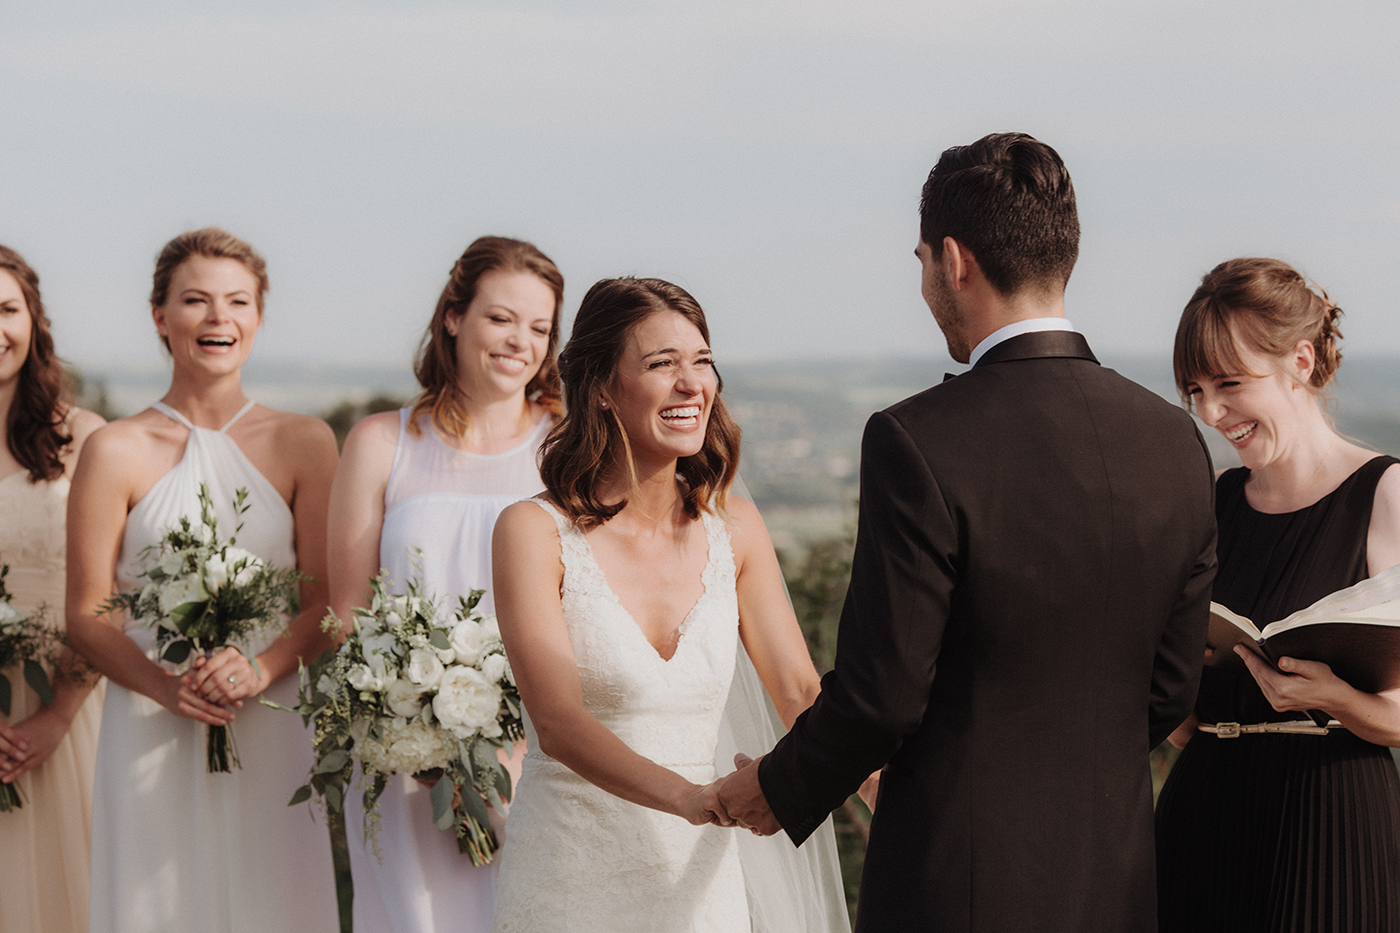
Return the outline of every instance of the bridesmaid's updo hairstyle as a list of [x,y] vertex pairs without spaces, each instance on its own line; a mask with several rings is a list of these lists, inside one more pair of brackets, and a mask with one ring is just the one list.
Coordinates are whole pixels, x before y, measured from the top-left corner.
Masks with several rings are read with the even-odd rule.
[[428,412],[436,428],[450,437],[464,437],[471,426],[457,372],[456,339],[447,330],[447,318],[464,315],[476,295],[478,283],[484,275],[495,270],[533,274],[549,286],[556,297],[545,359],[526,389],[526,397],[558,416],[561,412],[559,378],[556,360],[564,285],[563,275],[551,259],[529,242],[497,236],[484,236],[474,241],[454,265],[418,351],[414,371],[423,391],[413,405],[408,429],[417,436],[419,416]]
[[1342,336],[1338,324],[1342,312],[1319,286],[1310,286],[1299,272],[1280,260],[1265,258],[1237,258],[1222,263],[1208,273],[1184,309],[1176,335],[1173,362],[1178,390],[1189,404],[1188,386],[1221,374],[1248,373],[1238,351],[1236,339],[1257,353],[1277,359],[1289,355],[1301,340],[1312,344],[1316,360],[1307,387],[1319,395],[1336,374],[1342,355],[1337,345]]
[[[167,301],[174,273],[182,263],[194,257],[233,259],[243,265],[256,281],[256,305],[260,318],[264,308],[264,297],[269,287],[265,260],[246,242],[218,228],[209,227],[183,233],[167,243],[157,256],[150,301],[152,308],[163,307]],[[162,336],[161,341],[169,351],[169,340]]]
[[[566,411],[541,448],[541,479],[557,505],[577,525],[584,528],[605,523],[626,505],[626,499],[609,505],[599,501],[599,487],[613,470],[625,466],[636,480],[629,440],[614,406],[603,407],[615,383],[618,362],[634,329],[653,313],[676,312],[692,323],[708,344],[710,338],[703,309],[685,289],[660,279],[625,277],[598,281],[585,296],[577,314],[569,341],[559,359]],[[723,510],[738,467],[741,433],[721,398],[722,381],[716,369],[717,389],[701,450],[696,455],[679,459],[677,471],[685,479],[684,509],[694,519],[704,511]]]
[[7,445],[12,455],[28,471],[30,482],[56,479],[64,473],[60,454],[73,438],[63,432],[64,422],[72,404],[67,392],[61,363],[55,352],[48,321],[41,300],[38,276],[19,254],[0,244],[0,269],[12,275],[19,285],[31,322],[31,336],[28,354],[19,372],[16,393],[9,410],[6,427]]

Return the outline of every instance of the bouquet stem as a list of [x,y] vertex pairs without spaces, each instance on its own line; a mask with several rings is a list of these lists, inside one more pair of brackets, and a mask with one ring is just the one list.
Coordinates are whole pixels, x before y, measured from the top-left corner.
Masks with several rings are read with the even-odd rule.
[[[480,867],[491,862],[499,846],[498,842],[489,824],[484,826],[470,812],[463,812],[466,808],[459,805],[458,811],[457,840],[459,853],[469,856],[474,867]],[[476,793],[469,788],[465,793]]]
[[23,801],[17,783],[0,783],[0,812],[7,812],[22,807]]
[[233,767],[242,769],[230,726],[216,726],[210,725],[208,729],[207,752],[207,769],[209,773],[230,773]]

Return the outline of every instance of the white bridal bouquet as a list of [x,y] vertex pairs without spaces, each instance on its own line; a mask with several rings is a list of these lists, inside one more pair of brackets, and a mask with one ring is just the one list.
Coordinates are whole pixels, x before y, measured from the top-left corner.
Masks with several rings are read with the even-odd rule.
[[[405,595],[390,594],[392,582],[383,571],[370,581],[373,596],[369,609],[356,607],[352,630],[345,641],[303,673],[299,707],[304,721],[315,725],[316,757],[309,783],[296,790],[289,805],[298,805],[318,793],[331,812],[343,811],[345,791],[357,761],[367,785],[363,795],[366,837],[373,839],[379,799],[391,774],[404,773],[433,781],[430,796],[438,829],[454,829],[459,848],[476,866],[490,862],[498,845],[489,825],[488,804],[503,809],[511,794],[510,781],[495,752],[523,738],[519,697],[494,617],[474,611],[483,591],[476,590],[447,609],[415,579],[408,582]],[[326,629],[339,631],[342,625],[333,614],[325,620]]]
[[[104,613],[122,609],[156,627],[155,644],[163,661],[183,666],[194,652],[208,656],[228,645],[250,655],[249,644],[257,634],[280,629],[286,616],[297,612],[301,571],[276,568],[236,545],[236,534],[243,528],[241,517],[248,509],[246,488],[237,489],[233,504],[239,523],[227,541],[219,541],[213,507],[207,487],[201,483],[198,495],[202,517],[196,526],[185,516],[158,541],[141,552],[146,566],[139,576],[147,581],[138,591],[116,595],[104,604]],[[230,771],[231,767],[241,767],[229,726],[208,726],[207,760],[209,773]]]
[[[0,565],[0,672],[15,666],[21,666],[24,680],[36,693],[44,705],[53,703],[50,681],[44,665],[55,666],[62,648],[62,638],[59,632],[45,623],[42,610],[25,615],[13,606],[5,581],[9,571],[9,565]],[[0,813],[22,807],[18,784],[0,782]],[[0,673],[0,711],[8,717],[12,711],[13,687],[7,674]]]

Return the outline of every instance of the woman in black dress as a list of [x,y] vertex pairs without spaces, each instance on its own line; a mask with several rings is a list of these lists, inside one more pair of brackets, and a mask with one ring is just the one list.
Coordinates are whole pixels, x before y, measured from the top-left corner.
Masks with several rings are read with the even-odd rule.
[[[1171,739],[1184,749],[1164,788],[1157,809],[1159,911],[1163,933],[1178,931],[1400,931],[1400,776],[1386,746],[1400,745],[1400,691],[1365,694],[1340,679],[1324,664],[1286,657],[1279,673],[1240,647],[1240,658],[1212,658],[1205,671],[1195,714]],[[1323,393],[1337,371],[1340,310],[1288,265],[1271,259],[1235,259],[1213,269],[1187,305],[1177,332],[1174,360],[1177,385],[1206,425],[1217,429],[1237,450],[1245,466],[1223,472],[1217,480],[1218,572],[1213,599],[1263,626],[1400,562],[1400,470],[1389,469],[1397,462],[1339,437],[1322,408]],[[1227,722],[1245,724],[1296,722],[1282,730],[1220,738],[1200,726]],[[1307,710],[1323,710],[1339,724],[1323,732],[1306,719]]]

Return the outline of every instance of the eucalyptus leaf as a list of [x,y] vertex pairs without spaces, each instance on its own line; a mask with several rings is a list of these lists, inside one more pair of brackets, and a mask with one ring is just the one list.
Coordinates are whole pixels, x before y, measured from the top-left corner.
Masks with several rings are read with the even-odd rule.
[[343,792],[338,784],[331,783],[326,785],[324,795],[328,809],[332,812],[338,812],[342,809],[343,801]]
[[23,675],[25,680],[36,693],[44,705],[50,706],[54,703],[48,675],[37,661],[27,658],[23,664]]
[[445,632],[442,629],[434,628],[429,633],[428,640],[433,647],[440,650],[447,650],[451,648],[451,644]]
[[430,795],[435,823],[440,830],[445,830],[451,827],[453,823],[452,800],[455,790],[453,783],[445,775],[432,786]]
[[333,774],[342,770],[349,760],[349,752],[342,748],[337,748],[320,759],[316,766],[315,774]]
[[289,802],[288,806],[295,806],[309,800],[312,794],[312,788],[308,785],[303,785],[296,790]]
[[489,824],[489,814],[485,803],[480,794],[470,788],[464,788],[461,795],[463,807],[477,823],[484,827]]

